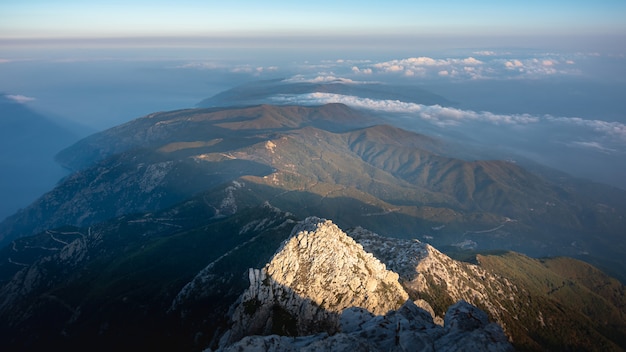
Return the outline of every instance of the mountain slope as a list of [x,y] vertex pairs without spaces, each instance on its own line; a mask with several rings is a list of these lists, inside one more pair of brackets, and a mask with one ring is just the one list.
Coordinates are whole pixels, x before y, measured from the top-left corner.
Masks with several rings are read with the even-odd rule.
[[8,244],[12,239],[63,225],[86,226],[123,214],[159,210],[232,181],[241,180],[259,193],[257,201],[267,200],[302,217],[317,215],[335,219],[340,226],[365,226],[386,235],[428,238],[436,246],[478,246],[483,249],[513,249],[532,255],[579,255],[608,267],[612,260],[615,274],[626,267],[620,250],[624,245],[622,231],[626,226],[626,211],[621,204],[597,193],[594,199],[580,194],[566,183],[560,184],[529,172],[514,163],[484,160],[470,161],[446,156],[446,145],[432,138],[386,125],[372,125],[376,120],[338,103],[318,107],[276,106],[258,106],[239,109],[200,109],[154,114],[86,138],[59,155],[64,164],[78,170],[30,206],[0,224],[0,243]]
[[[423,242],[382,237],[358,227],[347,232],[350,238],[329,221],[312,218],[296,225],[294,217],[267,204],[256,207],[249,206],[259,194],[245,184],[235,183],[212,194],[206,193],[160,212],[125,216],[85,228],[61,228],[17,240],[0,252],[0,332],[3,351],[33,349],[53,346],[67,350],[108,350],[119,347],[195,350],[210,346],[234,347],[246,344],[269,346],[275,343],[293,343],[274,337],[245,338],[250,334],[302,335],[299,346],[347,346],[367,346],[386,349],[396,343],[397,330],[386,321],[401,322],[400,340],[452,349],[475,340],[470,336],[492,336],[486,340],[509,346],[480,310],[463,303],[449,307],[461,299],[484,309],[493,321],[498,321],[518,349],[548,350],[565,346],[595,350],[620,350],[624,329],[624,287],[583,262],[541,261],[518,255],[478,256],[479,266],[455,261]],[[481,322],[456,331],[454,326],[466,326],[463,319],[474,316]],[[559,285],[565,274],[576,284]],[[527,273],[534,281],[519,278],[520,273]],[[557,288],[568,295],[554,294]],[[416,302],[402,303],[408,297]]]
[[500,323],[515,346],[523,350],[550,350],[561,349],[608,350],[618,351],[626,348],[626,296],[623,285],[587,264],[570,258],[536,260],[517,253],[507,253],[503,255],[477,255],[477,265],[454,260],[427,244],[415,241],[381,237],[360,227],[347,232],[367,251],[372,253],[392,270],[400,275],[400,281],[412,299],[423,299],[431,304],[436,315],[445,315],[449,305],[460,300],[464,300],[484,309],[492,319]]
[[[224,217],[227,205],[231,190],[225,190],[221,199],[216,197],[211,205],[202,198],[191,200],[163,212],[124,217],[86,228],[67,228],[47,231],[39,235],[19,240],[2,251],[0,317],[1,350],[31,350],[54,347],[59,350],[109,350],[117,348],[191,350],[203,347],[222,324],[226,311],[245,287],[242,274],[245,268],[262,266],[292,229],[293,221],[289,215],[267,205],[243,210],[228,217]],[[220,271],[212,290],[203,290],[203,295],[190,294],[172,310],[172,302],[194,276],[208,265]],[[199,331],[211,335],[201,337]],[[236,261],[228,260],[235,254]]]
[[[245,146],[247,140],[262,132],[274,132],[307,126],[318,126],[340,130],[345,130],[353,127],[374,124],[373,118],[352,110],[342,104],[331,104],[319,107],[309,107],[291,106],[279,107],[264,105],[247,108],[181,110],[177,111],[151,114],[88,137],[59,153],[56,160],[69,169],[77,170],[116,154],[139,148],[175,147],[177,142],[180,149],[201,149],[213,146],[218,150],[230,149]],[[228,138],[233,145],[224,145],[220,138]],[[208,145],[192,143],[199,142],[214,141]],[[232,140],[236,137],[237,141]]]

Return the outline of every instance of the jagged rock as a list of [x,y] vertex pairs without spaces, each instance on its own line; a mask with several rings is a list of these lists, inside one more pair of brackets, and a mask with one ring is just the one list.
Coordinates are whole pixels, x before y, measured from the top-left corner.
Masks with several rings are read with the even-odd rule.
[[407,301],[399,310],[390,312],[383,316],[376,316],[361,308],[350,308],[345,310],[341,316],[340,332],[331,336],[325,333],[295,338],[275,335],[267,336],[249,336],[225,348],[224,351],[315,351],[319,350],[334,351],[497,351],[514,351],[503,331],[497,324],[489,322],[485,313],[463,300],[450,307],[446,316],[444,328],[434,323],[430,314],[417,306],[411,301]]
[[435,350],[440,351],[512,351],[513,347],[509,342],[501,327],[495,323],[490,323],[486,313],[464,301],[460,301],[449,308],[445,316],[445,326],[446,333],[445,338],[438,339],[435,343]]
[[512,347],[502,329],[496,323],[490,323],[485,313],[463,301],[452,306],[446,315],[445,326],[435,324],[433,308],[426,301],[419,301],[417,306],[398,283],[399,275],[390,271],[371,254],[364,251],[362,246],[349,237],[330,221],[311,217],[295,226],[291,235],[263,269],[249,269],[250,285],[232,310],[232,327],[220,340],[220,351],[308,351],[321,350],[344,351],[393,351],[397,350],[444,351],[472,350],[511,351]]
[[491,315],[507,330],[503,317],[507,312],[499,302],[506,300],[514,301],[519,295],[519,289],[506,278],[497,276],[478,266],[454,260],[430,245],[416,240],[397,239],[380,236],[363,228],[357,227],[349,232],[349,235],[362,245],[365,250],[372,253],[392,270],[400,275],[400,281],[405,289],[412,295],[436,297],[442,302],[451,302],[442,307],[437,307],[440,311],[432,311],[436,322],[442,323],[442,318],[435,313],[442,314],[449,304],[462,300],[486,308]]
[[235,307],[232,316],[233,325],[229,332],[222,338],[221,345],[228,345],[248,335],[255,334],[265,335],[278,332],[290,335],[302,335],[320,332],[335,333],[338,329],[340,313],[347,307],[361,307],[375,314],[383,314],[399,307],[408,299],[408,295],[399,284],[397,274],[387,270],[386,267],[330,221],[311,217],[295,226],[290,237],[286,240],[270,262],[261,270],[249,269],[250,288],[241,296],[239,305]]

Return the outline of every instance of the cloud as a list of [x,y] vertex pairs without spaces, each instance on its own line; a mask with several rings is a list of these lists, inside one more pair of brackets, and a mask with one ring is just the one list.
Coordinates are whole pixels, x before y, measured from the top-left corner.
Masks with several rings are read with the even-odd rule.
[[[465,110],[437,105],[425,105],[395,100],[381,100],[345,95],[318,92],[298,95],[280,95],[272,98],[275,102],[289,104],[320,105],[330,103],[341,103],[356,108],[392,113],[410,114],[440,126],[450,126],[459,125],[465,122],[478,122],[506,126],[535,126],[542,129],[552,129],[556,131],[566,128],[581,128],[587,133],[591,132],[602,138],[606,138],[620,145],[626,145],[626,125],[622,123],[584,119],[577,117],[556,117],[548,115],[538,116],[527,114],[498,114],[486,111],[479,111]],[[614,150],[592,142],[573,142],[573,145],[584,146],[590,148],[602,149],[606,152]]]
[[473,52],[474,55],[483,56],[493,56],[497,55],[497,53],[493,51],[484,50],[482,51],[477,51]]
[[397,100],[381,100],[337,94],[325,93],[308,93],[310,94],[292,95],[283,95],[272,98],[276,101],[284,103],[297,104],[314,105],[332,103],[341,103],[356,108],[366,109],[394,113],[401,113],[416,114],[421,118],[432,122],[439,125],[456,125],[463,121],[482,121],[494,124],[525,124],[538,122],[539,118],[526,114],[514,114],[510,115],[496,114],[488,112],[478,112],[434,105],[429,106],[415,103],[405,102]]
[[546,116],[546,120],[557,123],[581,127],[592,130],[599,133],[615,137],[624,142],[626,142],[626,125],[622,123],[613,121],[613,122],[608,121],[584,119],[577,117],[560,117]]
[[408,71],[417,72],[422,71],[426,68],[433,67],[442,67],[460,65],[481,65],[483,62],[472,57],[461,59],[436,59],[428,57],[411,57],[411,58],[387,61],[373,64],[372,67],[382,72],[404,72]]
[[308,78],[303,75],[297,75],[282,81],[287,82],[293,82],[316,83],[331,83],[354,84],[369,84],[375,82],[367,81],[359,81],[332,75],[319,75],[312,78]]
[[617,150],[610,148],[607,147],[598,142],[592,141],[576,141],[578,142],[573,142],[569,143],[570,146],[579,147],[586,148],[584,149],[589,149],[608,154],[616,152]]
[[507,61],[505,63],[505,67],[511,69],[520,68],[524,67],[524,65],[520,60],[514,59],[515,60]]
[[467,57],[469,58],[463,59],[459,62],[461,62],[466,65],[482,65],[483,63],[483,62],[472,57]]
[[[368,74],[400,74],[409,77],[437,77],[439,76],[459,78],[464,77],[472,79],[476,79],[483,78],[483,69],[480,68],[486,63],[473,57],[457,58],[436,58],[421,56],[375,63],[370,64]],[[360,68],[352,71],[355,73],[361,73],[365,70]]]
[[5,97],[6,98],[13,101],[18,103],[23,104],[36,100],[35,98],[22,95],[14,95],[6,94]]
[[284,81],[292,82],[296,82],[319,83],[340,83],[351,84],[356,82],[350,79],[343,78],[331,75],[320,75],[313,78],[306,78],[302,75],[298,75]]
[[[535,54],[529,57],[515,57],[510,53],[497,54],[491,51],[476,51],[473,55],[480,55],[480,60],[473,56],[457,58],[436,58],[424,56],[390,60],[389,61],[365,63],[351,67],[354,74],[383,75],[402,75],[406,77],[433,78],[445,77],[456,80],[465,79],[486,79],[539,78],[554,75],[571,75],[580,73],[575,62],[566,56],[553,53],[547,53]],[[341,70],[337,65],[336,70]],[[448,72],[447,76],[444,72]]]
[[364,74],[371,75],[373,72],[371,68],[367,68],[361,69],[357,66],[353,66],[351,70],[352,70],[353,73],[357,74],[361,73]]

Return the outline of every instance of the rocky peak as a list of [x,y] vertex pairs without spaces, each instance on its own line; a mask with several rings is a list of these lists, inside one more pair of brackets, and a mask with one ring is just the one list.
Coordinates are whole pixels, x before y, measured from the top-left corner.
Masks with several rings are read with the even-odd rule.
[[[400,275],[400,282],[413,298],[418,297],[426,298],[435,309],[435,315],[442,315],[450,304],[462,300],[485,308],[506,330],[507,326],[503,318],[507,311],[499,302],[505,301],[514,302],[519,296],[519,289],[506,278],[494,274],[477,265],[457,261],[442,253],[430,245],[416,240],[397,239],[380,236],[365,229],[358,227],[349,232],[350,236],[363,246],[365,250],[372,253],[392,270]],[[437,316],[434,321],[442,324],[442,318]]]
[[362,247],[329,220],[310,217],[294,228],[292,234],[265,269],[269,276],[279,284],[293,289],[295,293],[308,298],[329,311],[340,312],[347,307],[362,307],[375,314],[383,314],[390,310],[398,308],[408,297],[398,282],[399,275],[391,271],[370,253],[364,251]]
[[329,220],[311,217],[295,226],[289,238],[285,241],[269,263],[261,270],[249,269],[250,286],[244,293],[232,313],[233,326],[222,340],[222,345],[227,345],[249,335],[268,335],[274,333],[284,335],[299,336],[318,332],[334,333],[338,330],[340,314],[346,308],[359,307],[379,316],[398,308],[408,299],[408,295],[398,282],[398,275],[386,269],[384,265]]
[[[419,262],[430,255],[429,246],[416,241],[382,243],[385,239],[363,229],[357,229],[361,236],[356,236],[364,245],[360,244],[328,220],[311,217],[296,225],[269,263],[261,270],[249,269],[250,285],[231,310],[231,327],[220,341],[219,350],[298,351],[302,350],[373,351],[417,350],[438,351],[478,350],[509,351],[513,348],[499,325],[490,322],[486,314],[465,301],[460,301],[450,307],[445,315],[445,321],[435,322],[431,306],[425,301],[412,302],[398,280],[415,276]],[[382,250],[376,255],[387,261],[388,266],[403,273],[399,276],[363,247]]]

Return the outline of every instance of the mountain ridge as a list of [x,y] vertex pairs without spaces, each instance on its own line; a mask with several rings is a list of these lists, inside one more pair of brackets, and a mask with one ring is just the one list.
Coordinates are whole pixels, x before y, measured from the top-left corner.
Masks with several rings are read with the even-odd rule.
[[[317,197],[321,201],[344,202],[344,209],[334,208],[338,213],[330,213],[319,204],[300,212],[298,216],[320,215],[336,219],[342,225],[357,226],[365,214],[374,214],[382,220],[401,216],[405,219],[388,228],[372,221],[366,225],[386,235],[403,236],[409,231],[418,231],[432,239],[434,245],[443,246],[471,241],[487,249],[508,248],[538,256],[555,255],[577,255],[609,268],[609,261],[620,262],[624,260],[616,251],[622,241],[619,235],[624,226],[626,210],[611,200],[601,204],[601,196],[594,200],[576,193],[576,189],[527,171],[515,163],[491,160],[464,160],[445,155],[446,145],[432,138],[386,125],[376,125],[370,117],[338,103],[319,107],[259,106],[240,109],[196,109],[154,114],[103,132],[83,140],[64,152],[66,162],[79,170],[30,206],[0,224],[0,242],[6,244],[13,238],[64,225],[83,226],[127,213],[159,210],[228,182],[240,179],[273,189],[271,198],[282,208],[289,209],[299,201],[296,194],[304,198]],[[268,118],[281,123],[279,129],[263,125]],[[353,210],[346,206],[353,202]]]
[[[63,307],[55,326],[47,335],[39,335],[33,343],[54,343],[81,349],[99,340],[102,348],[112,347],[120,341],[130,341],[133,347],[149,335],[158,345],[187,346],[192,349],[194,337],[203,343],[199,347],[214,346],[229,325],[223,320],[232,304],[238,304],[243,317],[260,306],[252,299],[237,299],[249,286],[268,289],[260,268],[272,266],[279,277],[292,277],[291,287],[310,290],[310,285],[301,280],[296,266],[287,264],[294,260],[308,263],[307,257],[284,255],[272,264],[271,256],[282,251],[290,238],[293,247],[315,256],[312,246],[328,252],[318,260],[334,266],[333,252],[327,249],[337,247],[314,241],[316,231],[297,231],[316,229],[265,203],[257,210],[245,206],[250,195],[246,184],[234,183],[216,196],[201,196],[159,213],[128,216],[87,228],[60,229],[42,233],[36,238],[24,238],[0,252],[4,259],[0,271],[18,261],[27,266],[17,268],[17,275],[4,273],[3,298],[12,300],[0,308],[0,316],[16,318],[5,310],[27,312],[23,320],[12,323],[27,332],[35,320],[39,324],[53,323],[45,317],[51,308]],[[532,350],[561,346],[566,343],[595,350],[620,350],[608,337],[598,333],[603,327],[592,327],[592,334],[580,335],[574,340],[563,334],[562,326],[585,330],[590,318],[581,318],[574,308],[579,300],[568,299],[556,302],[545,293],[525,288],[519,280],[501,270],[513,267],[532,272],[515,260],[482,268],[455,261],[425,243],[379,236],[361,227],[346,231],[353,239],[347,240],[355,251],[350,256],[359,258],[359,254],[388,264],[377,264],[393,271],[395,279],[423,311],[416,315],[416,308],[404,307],[387,318],[351,311],[348,322],[358,318],[377,326],[381,318],[408,319],[407,324],[418,316],[426,318],[427,326],[441,332],[435,323],[443,324],[450,308],[458,299],[464,299],[486,311],[492,321],[498,321],[517,347]],[[309,276],[315,280],[332,280],[339,277],[352,278],[353,271],[340,269],[339,274]],[[7,290],[25,279],[40,283],[31,287],[30,293]],[[349,296],[341,296],[329,289],[325,305],[345,301]],[[624,287],[617,284],[619,295],[613,297],[614,307],[624,307]],[[287,289],[278,287],[271,296],[280,302],[296,302],[280,293]],[[321,345],[339,338],[332,335],[315,335]],[[285,322],[294,322],[284,310],[271,308]],[[276,332],[295,332],[290,324],[280,324]],[[130,303],[142,301],[146,304],[112,313]],[[330,222],[311,219],[318,227],[329,228]],[[100,335],[94,333],[105,323],[110,327]],[[337,236],[341,233],[335,225],[328,235]],[[395,328],[390,327],[388,335],[393,345]],[[55,251],[35,249],[53,245],[59,248]],[[364,288],[375,286],[368,279],[361,281]],[[38,259],[27,262],[27,253],[36,254]],[[537,318],[537,312],[543,312],[545,326]],[[336,314],[326,326],[337,326]],[[571,291],[576,295],[591,295],[588,291]],[[527,262],[536,267],[540,261],[528,258]],[[155,339],[154,331],[161,331],[162,338]],[[11,341],[19,341],[20,333],[15,333]],[[120,333],[129,329],[134,338]],[[463,306],[473,315],[483,314]],[[560,279],[550,281],[558,288]],[[562,324],[575,316],[574,323]],[[579,265],[572,261],[568,266],[573,268]],[[133,314],[131,321],[123,314]],[[27,306],[39,307],[35,309],[22,309]],[[488,263],[480,256],[479,263]],[[362,273],[370,277],[366,268]]]
[[[17,350],[53,345],[81,351],[88,343],[109,351],[125,340],[132,349],[159,348],[194,350],[235,347],[242,343],[321,347],[333,342],[388,349],[396,345],[396,327],[386,324],[384,338],[376,339],[376,326],[395,318],[408,333],[400,339],[419,340],[428,346],[448,346],[448,334],[468,334],[468,330],[456,330],[448,315],[480,315],[477,332],[496,333],[489,325],[497,321],[516,348],[536,351],[563,347],[596,350],[624,349],[624,286],[589,266],[573,260],[534,259],[527,256],[576,255],[589,262],[611,264],[615,273],[625,266],[621,253],[625,211],[619,204],[619,192],[598,186],[592,198],[576,188],[595,189],[567,178],[546,178],[509,161],[464,159],[451,156],[447,144],[421,134],[402,130],[338,103],[319,107],[261,106],[183,110],[152,114],[87,138],[67,149],[61,158],[76,171],[28,207],[0,224],[0,293],[0,332],[9,336],[5,343]],[[333,220],[314,222],[335,238],[314,245],[315,229],[303,226],[311,216]],[[296,340],[245,334],[273,332],[298,336]],[[368,298],[377,295],[381,311],[369,312]],[[472,263],[458,262],[436,248],[468,258]],[[305,275],[314,265],[327,275]],[[490,252],[504,248],[525,253]],[[233,327],[237,338],[223,337]],[[249,288],[254,296],[240,297]],[[430,334],[419,335],[424,326]],[[328,330],[314,330],[318,324]]]

